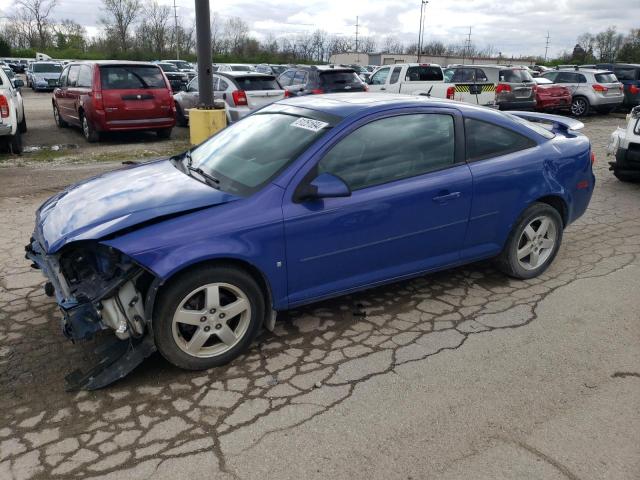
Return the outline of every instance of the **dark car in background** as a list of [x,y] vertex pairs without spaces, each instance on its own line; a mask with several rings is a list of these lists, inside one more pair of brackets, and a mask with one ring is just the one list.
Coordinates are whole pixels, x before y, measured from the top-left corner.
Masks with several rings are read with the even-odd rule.
[[54,90],[52,104],[55,123],[61,128],[71,125],[81,127],[84,137],[90,142],[99,141],[101,132],[153,130],[161,138],[168,138],[175,123],[175,108],[170,86],[160,67],[152,63],[119,61],[98,61],[94,62],[73,62],[67,65],[60,76],[60,86]]
[[623,84],[624,92],[624,99],[622,105],[625,108],[630,109],[640,104],[640,64],[629,64],[618,63],[614,64],[597,64],[595,67],[599,69],[611,70],[615,75],[618,81]]
[[168,62],[158,62],[157,64],[162,70],[166,76],[169,81],[171,88],[173,92],[177,92],[185,89],[189,81],[189,77],[187,73],[180,70],[175,64]]
[[282,87],[286,90],[288,96],[296,96],[313,94],[355,92],[364,92],[369,89],[353,68],[346,67],[324,66],[298,66],[288,70],[278,77],[278,81]]

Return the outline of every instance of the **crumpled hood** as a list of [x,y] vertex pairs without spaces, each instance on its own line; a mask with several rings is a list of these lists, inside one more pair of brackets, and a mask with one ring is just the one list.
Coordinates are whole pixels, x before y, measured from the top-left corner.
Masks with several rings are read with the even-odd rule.
[[174,166],[170,160],[160,160],[104,174],[72,186],[46,201],[37,211],[36,222],[36,236],[48,253],[54,253],[70,241],[97,239],[155,218],[229,202],[241,198],[231,194],[219,191],[185,174]]

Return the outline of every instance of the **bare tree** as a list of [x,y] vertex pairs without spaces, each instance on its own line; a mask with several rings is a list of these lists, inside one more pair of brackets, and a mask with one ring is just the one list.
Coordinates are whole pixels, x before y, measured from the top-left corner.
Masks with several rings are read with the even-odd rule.
[[616,31],[616,27],[610,27],[603,32],[598,33],[595,38],[595,49],[598,53],[601,62],[614,62],[618,52],[623,44],[624,36]]
[[224,27],[224,39],[226,43],[228,53],[237,54],[241,52],[244,42],[248,39],[249,27],[245,21],[238,17],[230,17],[227,21]]
[[169,35],[169,20],[171,17],[171,8],[167,5],[162,5],[158,4],[157,0],[150,0],[143,8],[144,16],[143,20],[138,28],[138,37],[144,44],[148,45],[148,49],[153,52],[157,58],[163,57],[168,43]]
[[402,54],[404,51],[404,47],[400,41],[395,37],[391,36],[387,36],[385,39],[382,48],[382,52],[390,54]]
[[84,27],[78,23],[70,19],[65,19],[60,22],[52,26],[56,39],[56,46],[61,49],[65,48],[84,49],[86,42],[86,31]]
[[108,35],[116,40],[119,46],[122,51],[127,51],[129,46],[129,39],[131,32],[132,26],[143,10],[143,5],[141,0],[102,0],[103,4],[103,16],[100,20]]
[[[38,47],[42,48],[46,47],[50,38],[50,29],[49,19],[53,9],[57,4],[57,0],[16,0],[16,5],[22,10],[24,18],[29,20],[33,25],[38,35]],[[33,47],[37,45],[30,45]]]

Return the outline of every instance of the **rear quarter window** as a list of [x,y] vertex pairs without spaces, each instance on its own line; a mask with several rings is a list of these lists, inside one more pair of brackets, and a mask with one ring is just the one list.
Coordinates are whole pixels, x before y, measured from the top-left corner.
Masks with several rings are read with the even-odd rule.
[[152,66],[100,66],[100,72],[102,88],[103,90],[132,89],[167,88],[162,72],[158,67]]
[[264,77],[243,77],[235,78],[235,81],[240,89],[248,91],[263,90],[279,90],[280,87],[275,78],[271,76],[266,76]]
[[466,156],[468,161],[476,161],[504,155],[537,146],[535,142],[529,138],[514,131],[497,125],[492,123],[469,118],[465,118]]

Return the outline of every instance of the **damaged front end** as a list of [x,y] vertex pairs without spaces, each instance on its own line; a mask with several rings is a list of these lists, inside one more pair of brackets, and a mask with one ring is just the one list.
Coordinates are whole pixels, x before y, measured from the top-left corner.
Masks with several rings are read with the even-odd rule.
[[48,254],[36,237],[32,237],[30,244],[26,246],[26,258],[33,262],[32,267],[40,269],[48,280],[45,290],[49,295],[54,295],[63,314],[62,329],[65,336],[74,342],[93,339],[98,332],[109,329],[114,332],[115,338],[99,347],[96,352],[100,359],[95,366],[84,373],[77,370],[66,377],[67,390],[87,389],[91,390],[103,387],[125,376],[155,350],[152,336],[150,318],[145,317],[145,297],[155,277],[118,250],[93,241],[72,242],[55,254]]

